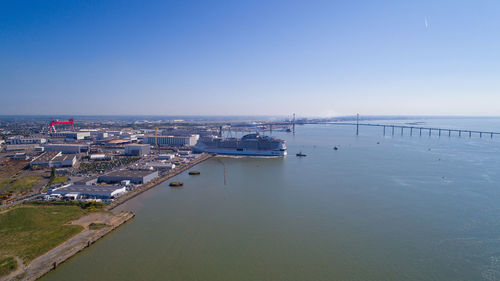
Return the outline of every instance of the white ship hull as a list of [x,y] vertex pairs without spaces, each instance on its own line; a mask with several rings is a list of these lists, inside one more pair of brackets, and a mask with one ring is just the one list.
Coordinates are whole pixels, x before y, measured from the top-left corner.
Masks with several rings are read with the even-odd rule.
[[215,154],[226,155],[249,156],[267,156],[282,157],[288,154],[286,150],[267,150],[237,149],[232,149],[214,148],[210,148],[195,146],[193,150],[201,152],[211,153]]
[[206,139],[199,140],[193,148],[194,151],[204,152],[208,153],[224,155],[247,156],[261,156],[282,157],[287,154],[285,141],[271,138],[266,136],[261,136],[258,134],[248,134],[239,139],[234,138],[224,139],[213,137]]

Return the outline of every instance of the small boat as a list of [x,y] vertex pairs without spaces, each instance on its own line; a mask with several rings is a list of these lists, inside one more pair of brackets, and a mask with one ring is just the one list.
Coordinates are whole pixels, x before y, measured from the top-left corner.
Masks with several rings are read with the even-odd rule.
[[200,171],[191,171],[187,174],[192,175],[200,175],[201,174]]
[[335,150],[338,150],[338,147],[336,146],[335,145],[333,149]]
[[304,157],[308,155],[301,153],[303,152],[300,152],[295,155],[298,157]]
[[179,187],[183,186],[183,182],[170,182],[169,186],[174,187]]

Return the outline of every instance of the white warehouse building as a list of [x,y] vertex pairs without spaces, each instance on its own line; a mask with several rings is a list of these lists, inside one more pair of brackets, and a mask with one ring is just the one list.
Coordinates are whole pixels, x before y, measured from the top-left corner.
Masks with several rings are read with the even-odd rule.
[[37,157],[33,159],[30,163],[30,167],[35,168],[51,168],[56,167],[54,168],[67,167],[72,167],[76,164],[77,160],[76,155],[64,155],[60,152],[45,152]]
[[52,151],[60,151],[65,154],[76,154],[89,151],[88,150],[88,145],[80,144],[48,144],[44,146],[45,151],[51,152]]
[[54,132],[50,133],[50,137],[53,138],[61,138],[78,140],[82,140],[85,138],[87,138],[91,136],[90,132],[86,131],[88,132],[82,131],[84,132]]
[[47,140],[44,138],[27,138],[21,137],[17,136],[19,137],[12,137],[6,140],[7,144],[13,145],[24,144],[41,144],[46,143]]
[[[184,136],[165,136],[161,135],[154,137],[156,136],[148,136],[144,137],[144,143],[150,144],[151,145],[155,145],[157,144],[161,146],[194,146],[197,142],[199,138],[199,134],[192,134],[194,135]],[[155,143],[155,138],[157,139],[157,143]]]

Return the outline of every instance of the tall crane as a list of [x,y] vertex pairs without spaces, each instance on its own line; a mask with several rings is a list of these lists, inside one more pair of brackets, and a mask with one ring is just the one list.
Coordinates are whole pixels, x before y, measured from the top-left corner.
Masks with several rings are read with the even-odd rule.
[[158,143],[158,133],[159,129],[168,129],[175,128],[175,126],[158,126],[156,127],[155,128],[155,145],[158,151],[158,156],[160,153],[160,145]]
[[63,121],[53,120],[50,122],[49,132],[54,132],[55,134],[56,130],[55,125],[71,125],[73,130],[74,130],[74,118],[72,118],[67,121]]

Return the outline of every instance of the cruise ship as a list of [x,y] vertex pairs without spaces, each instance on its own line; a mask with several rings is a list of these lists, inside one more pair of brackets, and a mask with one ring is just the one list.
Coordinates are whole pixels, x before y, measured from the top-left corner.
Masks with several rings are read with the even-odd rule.
[[267,136],[263,136],[257,133],[244,135],[241,139],[237,138],[223,138],[215,136],[200,139],[193,148],[194,151],[204,152],[217,154],[228,155],[255,156],[275,156],[279,157],[287,155],[286,145],[285,141]]

